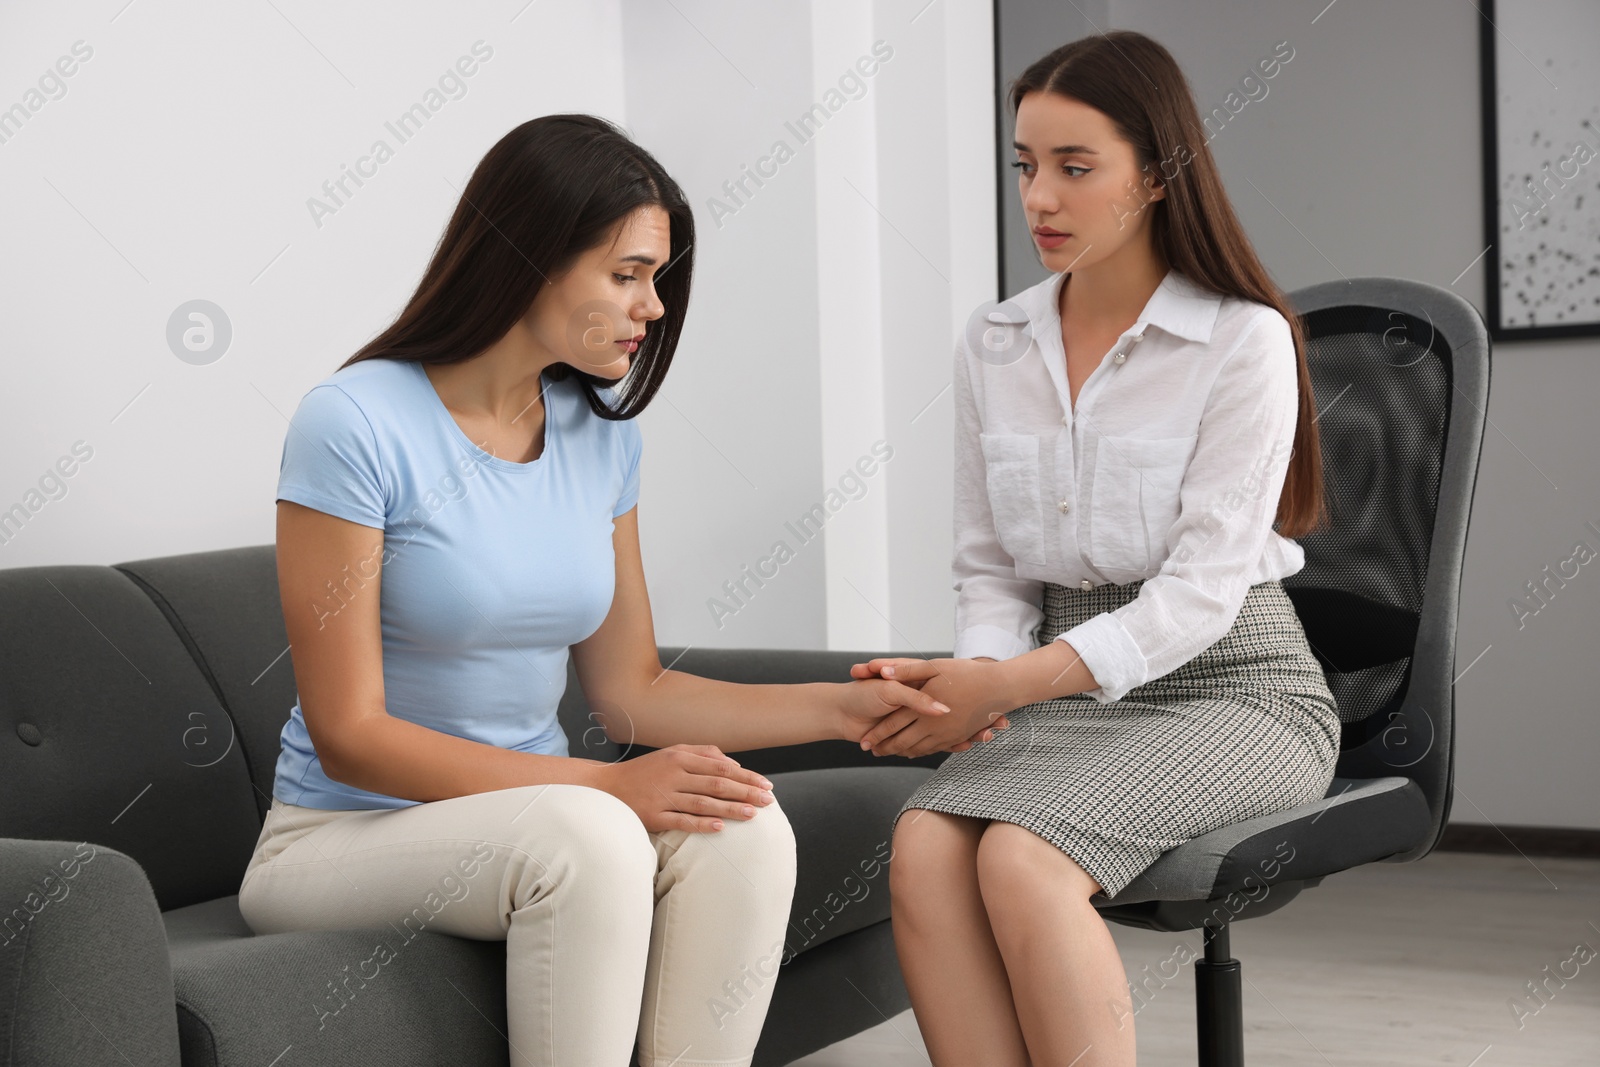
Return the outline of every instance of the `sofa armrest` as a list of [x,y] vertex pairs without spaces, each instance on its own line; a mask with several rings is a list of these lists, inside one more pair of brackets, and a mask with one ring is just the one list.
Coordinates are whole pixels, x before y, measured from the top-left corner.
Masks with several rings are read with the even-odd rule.
[[[789,684],[822,681],[849,682],[851,665],[878,657],[925,658],[917,653],[797,650],[676,648],[660,648],[661,663],[682,672],[738,683],[770,683]],[[909,760],[899,756],[878,757],[844,740],[826,740],[797,745],[744,751],[736,755],[741,765],[767,775],[792,771],[861,766],[903,766],[937,767],[950,753],[935,753]],[[652,749],[634,746],[628,754],[629,759]],[[933,657],[949,655],[941,651]]]
[[0,1003],[0,1046],[15,1062],[46,1067],[94,1062],[154,1067],[179,1067],[180,1050],[174,993],[164,928],[152,887],[138,863],[122,852],[88,843],[0,838]]

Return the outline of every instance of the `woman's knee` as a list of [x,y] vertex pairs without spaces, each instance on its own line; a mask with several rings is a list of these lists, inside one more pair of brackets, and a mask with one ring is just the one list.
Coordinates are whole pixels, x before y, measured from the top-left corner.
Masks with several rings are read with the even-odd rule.
[[505,821],[493,830],[501,845],[524,851],[549,873],[588,877],[598,880],[651,884],[656,868],[656,856],[649,835],[635,811],[616,796],[598,788],[569,784],[544,784],[506,789]]
[[1072,856],[1037,834],[1017,824],[997,820],[986,828],[978,845],[976,860],[977,877],[985,899],[1013,903],[1024,901],[1036,891],[1054,893],[1064,891],[1086,900],[1093,894],[1101,891],[1101,886]]
[[797,872],[797,846],[794,831],[780,802],[776,800],[764,806],[757,806],[755,817],[745,820],[723,819],[723,829],[705,834],[715,851],[753,883],[792,892]]

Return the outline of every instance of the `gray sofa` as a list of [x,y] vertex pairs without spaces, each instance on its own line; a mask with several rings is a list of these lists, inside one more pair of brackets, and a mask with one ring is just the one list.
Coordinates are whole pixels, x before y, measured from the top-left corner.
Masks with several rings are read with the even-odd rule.
[[[424,931],[403,944],[393,928],[253,936],[238,914],[236,892],[270,801],[279,734],[296,697],[277,587],[273,545],[101,565],[0,569],[0,574],[0,950],[0,1067],[91,1064],[293,1067],[297,1065],[507,1064],[503,945]],[[894,811],[943,757],[875,758],[845,741],[741,753],[741,762],[770,776],[798,837],[798,879],[787,945],[755,1063],[781,1065],[883,1021],[909,1007],[890,935],[886,856]],[[738,681],[844,680],[860,653],[695,650],[678,658],[677,669]],[[560,714],[574,755],[631,759],[597,729],[571,676]],[[362,967],[382,940],[397,953],[376,975]],[[665,664],[681,651],[662,649]]]

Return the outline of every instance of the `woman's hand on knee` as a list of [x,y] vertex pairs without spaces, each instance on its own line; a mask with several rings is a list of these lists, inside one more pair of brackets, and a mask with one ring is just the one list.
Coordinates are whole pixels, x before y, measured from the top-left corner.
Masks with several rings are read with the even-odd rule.
[[759,809],[774,802],[770,781],[755,771],[745,769],[715,746],[676,744],[622,762],[603,765],[599,786],[630,805],[650,832],[680,829],[695,832],[721,831],[724,819],[746,820],[758,816]]

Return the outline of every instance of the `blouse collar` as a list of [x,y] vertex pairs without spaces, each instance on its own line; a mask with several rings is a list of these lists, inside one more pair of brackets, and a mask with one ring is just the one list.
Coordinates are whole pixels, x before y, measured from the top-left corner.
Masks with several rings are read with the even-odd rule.
[[[1223,298],[1204,289],[1176,270],[1171,267],[1142,310],[1138,318],[1128,332],[1142,334],[1146,325],[1153,325],[1171,334],[1196,342],[1209,343]],[[1042,328],[1060,330],[1059,293],[1069,272],[1061,272],[1021,293],[1015,300],[1027,313],[1029,319]]]

